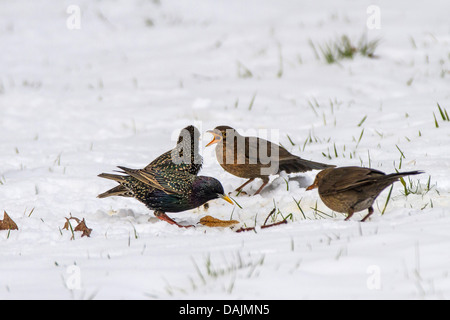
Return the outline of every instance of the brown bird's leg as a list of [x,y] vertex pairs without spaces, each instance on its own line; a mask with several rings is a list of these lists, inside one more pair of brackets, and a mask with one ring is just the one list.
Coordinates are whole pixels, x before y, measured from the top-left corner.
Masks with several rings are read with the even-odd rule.
[[373,207],[369,207],[368,210],[368,214],[360,221],[362,222],[366,221],[369,217],[374,211]]
[[235,190],[237,192],[241,192],[244,187],[248,184],[252,182],[255,178],[251,178],[242,185]]
[[348,212],[348,216],[346,217],[345,221],[347,221],[351,218],[354,213],[354,209],[352,208],[350,208]]
[[258,189],[254,195],[256,195],[260,193],[264,187],[268,184],[269,180],[269,178],[267,177],[263,178],[261,179],[263,179],[263,183],[261,187]]
[[181,228],[188,228],[193,226],[191,225],[185,226],[179,224],[168,216],[163,212],[161,211],[156,211],[158,210],[154,211],[154,215],[159,219],[163,221],[165,221],[169,223],[177,226]]

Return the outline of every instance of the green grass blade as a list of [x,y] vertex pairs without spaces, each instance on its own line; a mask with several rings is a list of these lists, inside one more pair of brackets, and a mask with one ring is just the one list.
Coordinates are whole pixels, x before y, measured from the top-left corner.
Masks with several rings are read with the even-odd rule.
[[438,123],[435,115],[433,111],[433,114],[435,123],[435,127],[438,128],[439,128],[439,124]]
[[392,193],[393,187],[393,186],[392,184],[388,194],[383,210],[382,209],[381,215],[383,215],[386,209]]
[[365,115],[362,119],[358,125],[358,127],[362,127],[361,126],[365,121],[367,119],[367,115]]
[[257,93],[255,92],[250,102],[248,109],[250,111],[252,109]]
[[438,108],[441,116],[444,121],[445,121],[447,120],[446,116],[444,112],[438,102],[437,104]]

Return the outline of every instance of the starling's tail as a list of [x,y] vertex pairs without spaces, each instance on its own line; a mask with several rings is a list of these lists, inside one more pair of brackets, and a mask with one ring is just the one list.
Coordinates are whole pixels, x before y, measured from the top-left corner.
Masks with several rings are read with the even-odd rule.
[[[97,198],[103,198],[111,196],[130,196],[129,191],[130,190],[126,189],[122,184],[120,185],[115,187],[103,193],[98,195]],[[98,175],[100,177],[113,180],[118,182],[119,183],[127,182],[126,181],[124,177],[124,176],[112,174],[103,173]]]
[[299,157],[295,157],[295,158],[283,160],[284,161],[280,161],[279,168],[279,172],[284,171],[287,173],[291,173],[304,172],[314,170],[322,170],[331,167],[335,167],[335,165],[330,165],[322,163],[306,160]]
[[97,198],[103,198],[111,196],[118,196],[127,197],[131,197],[133,196],[131,192],[128,189],[121,185],[119,185],[103,193],[98,195]]
[[125,182],[126,182],[125,177],[126,176],[121,175],[105,173],[102,173],[97,176],[103,178],[104,178],[116,181],[120,183]]

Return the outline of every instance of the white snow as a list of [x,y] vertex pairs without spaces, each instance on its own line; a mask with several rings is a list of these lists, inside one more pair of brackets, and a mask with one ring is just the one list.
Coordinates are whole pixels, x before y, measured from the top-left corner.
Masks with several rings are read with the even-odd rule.
[[[448,22],[449,3],[444,1],[318,1],[174,1],[166,0],[68,1],[6,1],[0,2],[0,220],[5,210],[17,224],[20,230],[0,231],[0,299],[446,299],[450,298],[450,123],[442,120],[436,104],[450,111],[450,26]],[[278,221],[291,214],[286,225],[240,233],[227,229],[199,227],[184,230],[157,220],[145,206],[133,199],[117,198],[96,199],[96,195],[114,186],[114,182],[96,177],[100,172],[110,172],[120,165],[138,169],[174,146],[179,129],[194,123],[202,133],[219,125],[230,125],[244,132],[266,130],[279,133],[279,142],[302,158],[344,166],[363,164],[386,172],[424,170],[425,174],[411,178],[413,185],[420,184],[421,192],[404,196],[402,183],[395,183],[386,211],[381,215],[389,190],[385,190],[377,200],[373,217],[366,223],[358,222],[365,212],[355,214],[351,221],[325,207],[315,191],[304,191],[317,172],[275,177],[261,195],[234,197],[243,209],[220,200],[212,201],[207,212],[201,208],[169,216],[183,223],[195,223],[206,214],[222,219],[236,219],[246,226],[261,226],[269,213],[276,205]],[[316,58],[310,42],[318,46],[346,34],[356,43],[364,33],[370,40],[381,39],[374,59],[360,56],[331,65]],[[219,178],[228,193],[245,181],[226,173],[216,161],[213,147],[204,149],[211,136],[205,132],[201,141],[204,164],[201,174]],[[90,238],[62,229],[66,216],[84,218],[92,233]],[[374,4],[380,8],[380,29],[367,29],[368,7]],[[79,7],[79,21],[68,8],[71,4]],[[255,181],[245,190],[255,192],[262,181]],[[440,126],[436,129],[433,112]],[[425,191],[429,178],[431,190]]]

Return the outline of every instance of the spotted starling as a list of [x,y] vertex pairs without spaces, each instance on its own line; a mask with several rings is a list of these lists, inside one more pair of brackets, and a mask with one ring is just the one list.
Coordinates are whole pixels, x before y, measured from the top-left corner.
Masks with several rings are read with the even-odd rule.
[[362,211],[368,208],[368,214],[361,220],[365,222],[374,211],[372,206],[375,200],[383,190],[404,176],[420,174],[424,172],[419,171],[415,171],[387,174],[374,169],[358,167],[340,167],[338,168],[328,168],[319,172],[316,176],[314,182],[306,190],[318,189],[319,196],[326,206],[335,211],[349,214],[345,220],[350,219],[354,212]]
[[228,126],[218,126],[213,130],[207,131],[214,136],[212,141],[206,145],[209,146],[218,143],[215,150],[217,160],[224,170],[238,177],[250,179],[235,190],[239,192],[247,185],[252,182],[255,178],[259,178],[263,180],[262,186],[257,190],[255,194],[259,194],[264,187],[268,184],[270,175],[275,175],[282,172],[291,173],[304,172],[319,169],[319,170],[334,166],[322,163],[305,160],[289,152],[281,146],[261,138],[244,136],[240,135],[236,130]]
[[[165,170],[171,170],[187,172],[196,176],[202,167],[203,159],[199,152],[199,141],[200,131],[194,126],[190,125],[181,130],[175,148],[164,153],[155,159],[148,165],[143,170],[151,171],[153,169],[163,168]],[[132,193],[122,185],[119,185],[97,196],[100,198],[104,198],[110,196],[114,196],[133,197]]]
[[175,148],[166,152],[154,160],[147,166],[143,169],[148,169],[157,167],[161,167],[165,169],[180,171],[185,171],[196,176],[202,167],[203,159],[199,152],[199,143],[200,131],[194,126],[190,125],[181,130]]
[[[166,212],[179,212],[192,209],[200,206],[209,201],[217,198],[221,198],[232,204],[234,203],[224,194],[224,190],[221,184],[217,179],[210,177],[193,175],[185,171],[180,171],[157,167],[142,169],[131,169],[119,166],[123,175],[103,173],[98,177],[114,180],[119,183],[122,188],[127,190],[129,196],[133,197],[146,205],[149,209],[154,211],[154,215],[161,220],[182,227],[191,227],[181,225],[166,215]],[[105,196],[99,195],[100,199]]]

